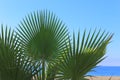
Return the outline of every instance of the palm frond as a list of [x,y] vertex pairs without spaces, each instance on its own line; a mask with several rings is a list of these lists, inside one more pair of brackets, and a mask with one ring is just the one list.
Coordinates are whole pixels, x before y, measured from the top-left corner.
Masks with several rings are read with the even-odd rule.
[[66,44],[65,44],[68,40],[68,34],[69,36],[68,30],[65,24],[52,13],[47,11],[42,11],[40,12],[32,13],[29,15],[24,19],[23,20],[19,25],[18,29],[17,27],[17,32],[18,36],[20,39],[20,43],[23,50],[25,54],[32,58],[33,60],[37,60],[41,62],[42,64],[41,69],[42,67],[42,75],[39,76],[42,76],[42,80],[44,80],[47,75],[46,74],[48,63],[54,61],[55,58],[62,52],[63,52],[63,48],[64,49]]
[[11,31],[11,29],[9,29],[6,27],[5,31],[2,24],[1,26],[0,39],[0,64],[1,62],[0,67],[0,77],[1,75],[0,79],[3,80],[30,80],[38,74],[38,71],[40,71],[40,63],[37,63],[33,61],[28,57],[24,56],[24,53],[23,53],[19,43],[18,42],[19,38],[18,40],[16,33],[15,35],[14,31]]
[[59,65],[57,66],[58,70],[57,78],[60,79],[64,79],[79,80],[83,79],[86,74],[90,71],[99,63],[105,58],[104,56],[106,52],[104,51],[106,51],[106,47],[109,42],[111,39],[113,35],[108,33],[103,32],[102,34],[100,29],[97,33],[96,30],[91,34],[91,30],[89,33],[86,38],[86,30],[85,30],[82,36],[82,38],[80,41],[80,33],[78,33],[78,36],[77,41],[74,34],[73,35],[73,42],[69,41],[69,46],[66,46],[66,50],[64,52],[62,56],[62,58],[59,62]]
[[52,13],[45,11],[40,11],[42,12],[32,13],[29,15],[24,19],[23,20],[19,25],[19,28],[17,28],[18,31],[17,32],[20,38],[20,41],[25,52],[29,54],[28,55],[32,56],[35,59],[42,59],[44,56],[44,60],[45,59],[49,61],[48,59],[52,57],[53,59],[53,56],[62,51],[65,46],[65,41],[67,41],[68,37],[68,31],[65,25],[65,24]]

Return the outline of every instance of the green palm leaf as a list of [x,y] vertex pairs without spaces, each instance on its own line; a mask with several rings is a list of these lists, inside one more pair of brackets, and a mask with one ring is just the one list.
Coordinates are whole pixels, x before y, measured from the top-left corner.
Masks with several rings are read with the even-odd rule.
[[69,38],[69,46],[66,46],[66,50],[64,50],[63,55],[61,57],[60,61],[56,62],[58,63],[57,69],[58,67],[58,71],[56,76],[57,78],[62,80],[63,79],[79,80],[83,80],[85,75],[95,67],[96,67],[96,65],[102,61],[105,57],[104,56],[106,52],[105,53],[106,47],[112,37],[112,35],[104,32],[102,34],[100,29],[98,32],[99,33],[96,33],[96,29],[92,34],[92,35],[90,34],[91,32],[86,36],[86,32],[85,30],[82,36],[82,38],[80,41],[80,33],[78,33],[78,36],[77,41],[74,34],[73,35],[73,41],[71,42]]
[[29,15],[24,19],[23,20],[19,25],[19,28],[17,28],[17,33],[20,39],[20,43],[22,47],[25,54],[26,54],[35,60],[39,60],[42,64],[42,77],[43,79],[41,80],[44,80],[45,76],[45,74],[47,66],[48,63],[53,60],[58,56],[58,54],[62,52],[65,47],[65,42],[69,41],[68,40],[68,32],[67,28],[63,22],[59,19],[52,13],[46,11],[43,11],[39,12],[33,13]]
[[68,38],[67,39],[68,35],[68,31],[65,25],[52,13],[46,11],[42,11],[40,12],[34,13],[30,15],[29,15],[24,19],[23,20],[19,26],[19,28],[17,28],[18,32],[17,32],[20,38],[21,43],[23,48],[26,53],[32,57],[34,57],[34,59],[42,59],[44,56],[44,59],[49,60],[49,58],[57,53],[61,52],[61,51],[65,46],[65,42]]
[[37,63],[33,61],[28,57],[24,56],[24,53],[23,53],[19,43],[18,42],[19,38],[18,40],[16,33],[15,35],[14,31],[11,31],[11,29],[9,29],[6,27],[5,31],[3,28],[3,24],[1,28],[0,39],[0,64],[1,62],[0,67],[0,80],[30,80],[34,77],[35,78],[37,78],[38,71],[40,71],[40,63]]

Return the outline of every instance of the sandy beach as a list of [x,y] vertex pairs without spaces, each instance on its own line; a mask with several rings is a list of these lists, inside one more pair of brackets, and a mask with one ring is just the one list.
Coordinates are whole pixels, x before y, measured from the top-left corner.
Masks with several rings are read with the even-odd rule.
[[113,77],[109,76],[96,76],[94,77],[86,77],[87,79],[92,80],[120,80],[120,76],[111,76]]

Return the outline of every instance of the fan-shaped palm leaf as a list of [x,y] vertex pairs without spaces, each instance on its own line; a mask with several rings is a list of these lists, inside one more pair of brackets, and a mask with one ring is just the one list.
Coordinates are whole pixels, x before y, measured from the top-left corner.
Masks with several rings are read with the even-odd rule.
[[67,49],[66,49],[61,57],[61,60],[57,62],[58,64],[57,68],[58,68],[59,72],[58,70],[58,75],[56,75],[57,78],[61,80],[63,79],[78,80],[82,80],[87,73],[88,72],[92,70],[95,66],[105,58],[104,56],[105,54],[106,47],[112,37],[112,35],[104,32],[102,33],[101,34],[99,30],[97,34],[96,31],[96,29],[91,36],[91,32],[90,31],[88,35],[87,36],[86,38],[86,32],[85,30],[83,36],[82,34],[82,38],[80,41],[80,33],[78,33],[78,35],[77,42],[74,34],[73,35],[73,42],[69,41],[69,46],[66,46]]
[[3,24],[2,26],[0,36],[0,80],[31,80],[33,77],[36,78],[35,76],[37,76],[38,72],[39,70],[40,72],[40,64],[32,61],[29,57],[25,57],[22,51],[19,42],[18,44],[18,39],[16,35],[15,36],[14,31],[10,31],[12,30],[7,28],[7,26],[5,30],[3,28]]
[[47,66],[46,64],[50,61],[54,59],[58,54],[62,52],[63,48],[65,48],[65,42],[68,41],[68,31],[66,27],[62,22],[62,21],[57,18],[54,14],[46,11],[42,11],[40,12],[34,13],[30,15],[29,15],[24,19],[23,20],[19,26],[19,28],[17,28],[18,32],[17,32],[20,38],[20,41],[22,45],[22,47],[25,53],[30,56],[36,60],[39,60],[42,64],[42,77],[43,79],[41,80],[44,80],[45,76],[45,70]]

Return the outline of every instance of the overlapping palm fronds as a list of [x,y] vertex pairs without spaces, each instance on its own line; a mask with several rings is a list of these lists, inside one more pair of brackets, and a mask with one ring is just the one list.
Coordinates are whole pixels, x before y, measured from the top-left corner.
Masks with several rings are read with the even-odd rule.
[[106,48],[111,39],[113,35],[105,32],[106,31],[102,32],[101,31],[100,29],[97,33],[96,29],[93,33],[90,30],[88,34],[85,30],[82,36],[79,31],[77,39],[73,33],[73,37],[70,36],[67,28],[65,24],[52,13],[47,11],[42,11],[40,12],[32,13],[23,19],[19,25],[16,32],[12,31],[6,27],[5,31],[2,25],[0,36],[0,80],[85,80],[85,78],[86,74],[94,68],[99,63],[105,58]]
[[32,61],[29,57],[25,57],[22,51],[19,43],[18,42],[17,34],[16,36],[13,30],[12,32],[12,30],[7,28],[7,26],[5,30],[3,28],[3,24],[1,28],[0,39],[0,80],[30,80],[34,77],[35,78],[37,78],[38,71],[40,71],[40,64]]

